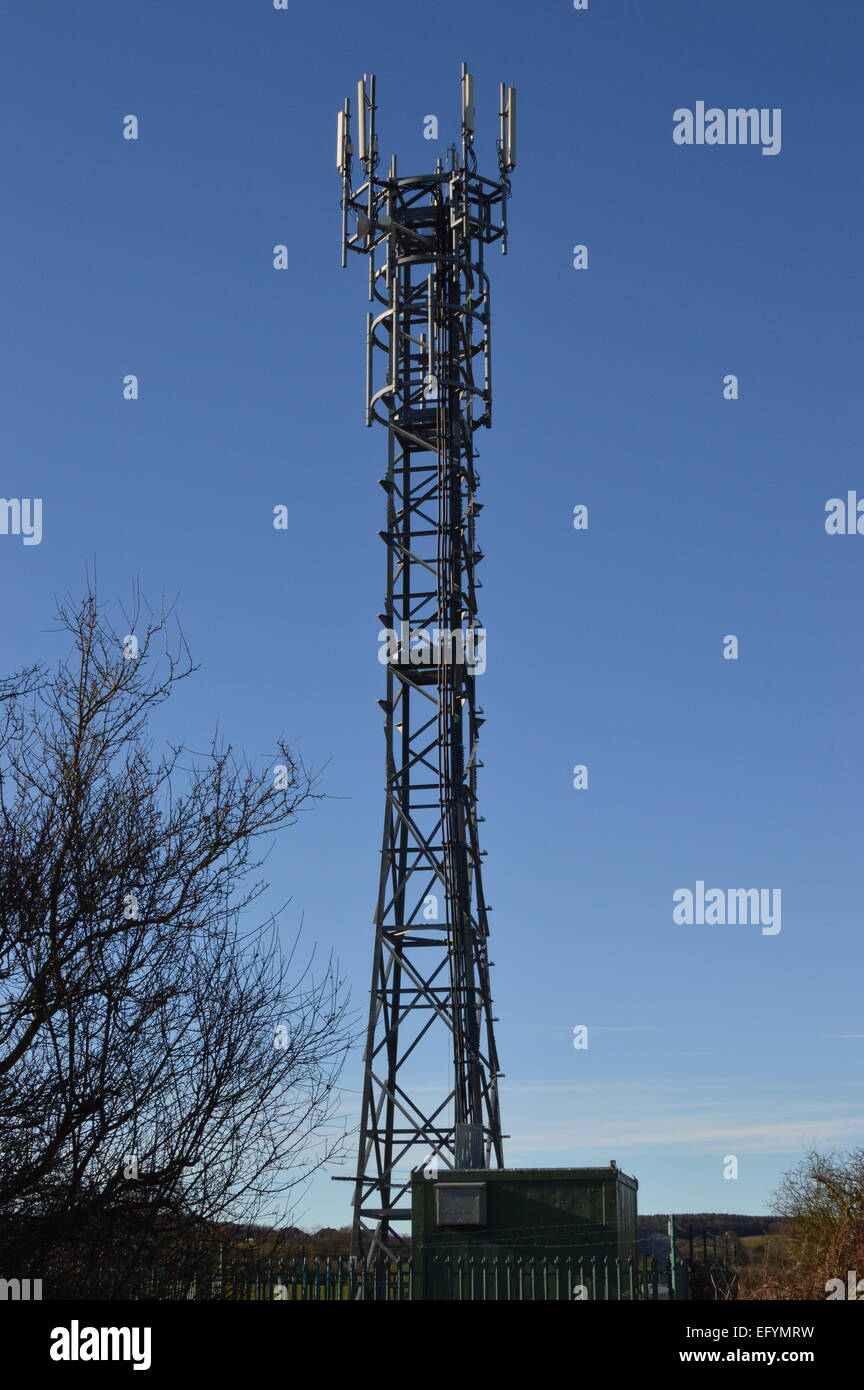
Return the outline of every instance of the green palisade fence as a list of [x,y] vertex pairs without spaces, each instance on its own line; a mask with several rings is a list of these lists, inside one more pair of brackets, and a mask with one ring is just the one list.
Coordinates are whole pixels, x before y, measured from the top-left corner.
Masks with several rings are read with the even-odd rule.
[[408,1301],[414,1298],[456,1301],[652,1301],[735,1297],[736,1272],[728,1266],[677,1259],[673,1279],[670,1265],[646,1255],[632,1260],[609,1256],[547,1255],[511,1256],[450,1254],[445,1252],[426,1257],[422,1285],[415,1280],[411,1259],[368,1269],[361,1261],[339,1257],[299,1257],[286,1261],[237,1264],[230,1261],[202,1266],[187,1274],[153,1268],[138,1278],[133,1297],[144,1300],[305,1301]]

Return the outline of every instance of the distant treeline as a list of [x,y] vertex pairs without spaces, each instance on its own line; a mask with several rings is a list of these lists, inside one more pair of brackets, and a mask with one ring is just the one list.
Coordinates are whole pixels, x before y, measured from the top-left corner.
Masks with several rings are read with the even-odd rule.
[[213,1228],[214,1248],[221,1245],[226,1258],[264,1259],[286,1257],[295,1257],[305,1254],[311,1256],[347,1256],[350,1250],[351,1227],[323,1228],[316,1231],[306,1231],[295,1227],[277,1228],[262,1225],[237,1227],[223,1225]]
[[[776,1217],[702,1212],[698,1213],[675,1213],[676,1235],[680,1236],[687,1235],[691,1222],[695,1233],[707,1232],[720,1235],[729,1233],[741,1237],[764,1234],[777,1225]],[[637,1219],[639,1233],[666,1231],[668,1223],[668,1214],[654,1215],[639,1215]]]
[[[221,1227],[219,1238],[233,1255],[241,1254],[254,1255],[260,1258],[272,1255],[282,1256],[306,1254],[310,1256],[347,1255],[350,1248],[351,1227],[321,1229],[317,1231],[306,1231],[296,1228],[276,1229],[261,1226],[241,1228]],[[679,1239],[687,1237],[692,1222],[694,1237],[701,1237],[703,1231],[717,1236],[732,1235],[740,1238],[765,1234],[778,1228],[777,1219],[767,1215],[754,1215],[702,1212],[698,1213],[675,1213],[676,1235]],[[638,1216],[639,1235],[667,1232],[668,1214]],[[405,1242],[410,1247],[410,1236]]]

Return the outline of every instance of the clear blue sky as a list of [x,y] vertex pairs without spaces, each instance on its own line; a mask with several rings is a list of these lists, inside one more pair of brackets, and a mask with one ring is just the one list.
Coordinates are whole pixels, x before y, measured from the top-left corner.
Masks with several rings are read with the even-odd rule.
[[[268,864],[273,903],[293,897],[284,923],[337,955],[365,1012],[382,810],[383,762],[376,618],[383,591],[383,431],[362,428],[364,265],[340,270],[334,115],[364,69],[378,73],[382,155],[398,152],[401,172],[425,170],[456,133],[459,61],[475,71],[481,160],[492,171],[498,81],[518,86],[521,127],[508,259],[493,258],[495,428],[481,437],[483,614],[488,633],[482,795],[504,1106],[511,1166],[617,1163],[640,1178],[640,1210],[757,1210],[807,1143],[842,1148],[864,1141],[861,878],[861,537],[825,535],[825,501],[864,486],[860,444],[860,63],[864,10],[849,1],[592,0],[581,14],[566,0],[321,3],[221,0],[15,4],[4,15],[3,73],[3,496],[43,498],[43,543],[0,535],[3,670],[59,656],[52,596],[83,589],[85,564],[95,562],[103,598],[125,595],[134,576],[152,598],[174,593],[201,674],[167,708],[158,730],[201,748],[215,722],[249,754],[268,754],[281,732],[322,772],[328,799],[283,839]],[[675,145],[672,112],[701,100],[718,107],[782,108],[782,152]],[[673,924],[672,893],[701,879],[711,886],[781,888],[782,932]],[[301,1209],[305,1225],[347,1223],[349,1186],[320,1180]],[[356,1116],[360,1054],[345,1071],[344,1113]],[[440,116],[440,144],[422,139],[425,115]],[[140,376],[140,400],[122,400],[124,374]],[[589,791],[570,786],[575,763],[589,765]],[[575,504],[589,505],[589,531],[571,529]],[[574,244],[589,245],[590,269],[572,269]],[[740,400],[723,400],[725,374],[740,376]],[[289,531],[272,529],[272,507],[289,506]],[[740,637],[740,660],[722,659],[725,634]],[[123,116],[140,118],[138,142],[121,138]],[[288,244],[289,270],[272,269],[274,244]],[[590,1026],[589,1050],[573,1050],[574,1025]],[[739,1180],[723,1180],[724,1155],[740,1158]]]

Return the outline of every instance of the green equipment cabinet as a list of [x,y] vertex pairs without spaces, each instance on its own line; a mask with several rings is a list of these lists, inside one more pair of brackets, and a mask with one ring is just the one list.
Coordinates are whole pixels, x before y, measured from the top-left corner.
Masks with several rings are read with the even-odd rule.
[[415,1171],[412,1178],[412,1296],[417,1299],[625,1299],[633,1295],[637,1250],[637,1181],[612,1165],[606,1168],[531,1169]]

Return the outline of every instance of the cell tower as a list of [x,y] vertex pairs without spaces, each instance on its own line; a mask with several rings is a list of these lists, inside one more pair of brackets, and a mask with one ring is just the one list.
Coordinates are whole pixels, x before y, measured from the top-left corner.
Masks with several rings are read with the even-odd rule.
[[[485,665],[485,633],[478,617],[476,568],[482,557],[474,532],[478,515],[475,431],[491,425],[490,294],[484,247],[498,241],[506,254],[509,175],[515,164],[516,90],[501,85],[497,181],[477,174],[473,78],[462,64],[461,141],[431,173],[400,178],[394,155],[386,178],[379,176],[375,77],[362,78],[357,93],[357,152],[363,173],[353,186],[350,100],[338,115],[337,166],[342,177],[342,265],[351,250],[369,257],[369,298],[375,305],[366,327],[366,425],[376,420],[387,428],[386,519],[387,577],[380,656],[385,668],[386,797],[354,1206],[352,1253],[376,1260],[396,1257],[405,1246],[398,1227],[410,1220],[411,1170],[502,1168],[503,1159],[489,969],[487,909],[482,884],[477,805],[478,737],[483,720],[474,684]],[[439,1092],[430,1088],[430,1076],[442,1078]]]

